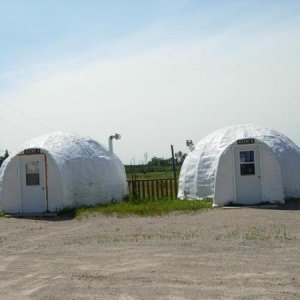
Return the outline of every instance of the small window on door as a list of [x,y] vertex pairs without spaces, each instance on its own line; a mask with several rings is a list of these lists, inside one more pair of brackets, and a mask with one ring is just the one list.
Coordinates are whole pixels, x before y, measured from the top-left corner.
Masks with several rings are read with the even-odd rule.
[[32,161],[28,163],[27,162],[25,166],[26,170],[26,185],[29,186],[33,186],[40,185],[39,167],[39,161]]
[[255,175],[255,170],[254,155],[254,151],[240,151],[240,172],[241,176],[251,175]]
[[240,154],[240,161],[241,163],[245,163],[254,162],[254,151],[241,151]]
[[240,167],[240,172],[241,176],[250,175],[255,175],[255,165],[254,163],[250,163],[248,164],[241,164]]

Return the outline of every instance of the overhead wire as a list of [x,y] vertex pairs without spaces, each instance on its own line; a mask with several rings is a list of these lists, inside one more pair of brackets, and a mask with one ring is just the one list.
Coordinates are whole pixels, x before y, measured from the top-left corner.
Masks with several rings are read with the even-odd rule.
[[4,105],[17,112],[18,112],[18,113],[23,115],[29,119],[30,119],[36,123],[42,126],[43,126],[49,130],[50,130],[52,131],[57,129],[52,128],[46,124],[41,122],[30,115],[29,114],[22,111],[14,107],[3,100],[0,100],[0,104]]
[[[34,118],[28,114],[18,109],[17,109],[4,101],[0,99],[0,104],[4,105],[8,107],[12,110],[17,112],[18,113],[23,115],[28,119],[52,131],[56,129],[54,129],[47,125]],[[23,132],[30,136],[34,137],[38,135],[30,131],[26,130],[21,127],[16,125],[9,121],[1,117],[0,116],[0,121],[18,130]],[[5,150],[1,149],[0,148],[0,152],[5,153]]]
[[25,133],[31,136],[36,136],[36,134],[33,134],[33,133],[23,129],[23,128],[20,127],[6,120],[1,117],[0,116],[0,120],[5,123],[15,128],[16,129],[17,129],[24,132]]

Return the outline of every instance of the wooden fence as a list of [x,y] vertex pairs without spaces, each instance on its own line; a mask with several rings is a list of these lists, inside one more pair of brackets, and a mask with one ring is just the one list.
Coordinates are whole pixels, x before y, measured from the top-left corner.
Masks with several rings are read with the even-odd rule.
[[136,180],[129,180],[128,183],[129,193],[129,197],[135,199],[145,199],[154,200],[164,198],[177,199],[177,180],[173,178],[170,179],[158,179]]

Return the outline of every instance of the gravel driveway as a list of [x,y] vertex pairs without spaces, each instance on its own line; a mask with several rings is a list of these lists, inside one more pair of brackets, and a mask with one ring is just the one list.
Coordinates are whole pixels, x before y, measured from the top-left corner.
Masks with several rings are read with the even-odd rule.
[[222,208],[191,213],[174,214],[162,217],[119,217],[98,215],[79,219],[63,219],[55,218],[46,220],[14,218],[0,218],[0,299],[235,299],[300,299],[300,209],[286,210],[247,208],[220,209]]

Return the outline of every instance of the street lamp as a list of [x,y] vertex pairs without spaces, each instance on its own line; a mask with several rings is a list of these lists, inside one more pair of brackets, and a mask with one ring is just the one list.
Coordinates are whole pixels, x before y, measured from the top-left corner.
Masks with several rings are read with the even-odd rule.
[[195,147],[193,141],[191,140],[186,140],[186,146],[190,149],[188,150],[193,151]]

